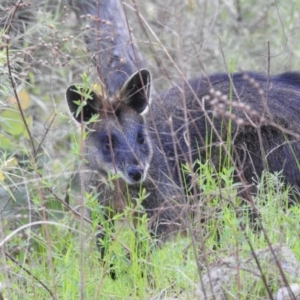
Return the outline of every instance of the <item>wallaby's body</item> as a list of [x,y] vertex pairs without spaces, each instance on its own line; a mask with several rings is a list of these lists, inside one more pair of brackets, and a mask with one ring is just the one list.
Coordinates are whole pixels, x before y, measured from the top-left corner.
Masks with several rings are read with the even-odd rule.
[[[224,149],[228,136],[233,149],[233,158],[247,182],[251,183],[254,177],[261,176],[262,171],[267,168],[271,172],[283,170],[283,174],[287,183],[294,186],[300,186],[300,172],[298,166],[300,155],[300,73],[286,73],[270,77],[268,82],[267,76],[255,73],[235,73],[230,81],[228,74],[216,74],[206,78],[194,79],[180,87],[174,88],[152,100],[150,111],[152,111],[163,149],[162,150],[169,159],[173,160],[177,166],[190,160],[190,164],[199,159],[203,162],[209,159],[214,163],[216,170],[220,169],[227,155]],[[262,148],[260,144],[259,133],[260,131]],[[288,134],[290,131],[294,136]]]
[[[180,221],[185,218],[182,207],[185,201],[183,182],[188,178],[182,178],[181,163],[191,164],[198,159],[204,162],[209,158],[214,164],[216,169],[220,169],[227,154],[224,145],[229,138],[232,148],[233,163],[244,173],[236,180],[246,179],[249,183],[266,168],[271,172],[283,170],[287,184],[300,186],[300,175],[298,164],[300,157],[300,143],[296,138],[300,133],[300,75],[296,73],[288,73],[268,78],[263,75],[254,73],[242,74],[233,74],[230,80],[228,74],[218,74],[205,78],[195,79],[173,88],[164,94],[154,96],[149,105],[150,73],[146,70],[140,70],[129,79],[114,100],[110,101],[103,99],[92,91],[81,113],[74,117],[79,121],[88,121],[93,114],[99,114],[98,122],[87,125],[89,132],[85,141],[86,157],[86,171],[84,176],[87,191],[94,190],[99,194],[99,201],[101,205],[112,207],[117,210],[123,207],[122,201],[126,202],[129,193],[131,199],[136,199],[143,187],[146,191],[147,197],[142,203],[149,218],[152,234],[162,236],[180,228]],[[71,112],[75,113],[79,106],[72,101],[88,98],[85,92],[73,86],[67,90],[67,99]],[[116,186],[113,190],[103,179],[107,178],[109,173],[121,175]]]

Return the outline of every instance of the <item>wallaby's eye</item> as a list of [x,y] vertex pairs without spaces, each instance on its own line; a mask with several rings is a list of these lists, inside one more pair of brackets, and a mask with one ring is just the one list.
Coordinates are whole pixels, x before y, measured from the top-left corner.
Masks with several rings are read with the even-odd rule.
[[108,142],[107,141],[104,145],[104,147],[106,150],[110,150],[110,143]]
[[144,138],[142,134],[140,133],[138,133],[137,138],[137,140],[139,144],[143,144],[145,139]]
[[[106,137],[103,142],[103,148],[106,150],[110,150],[112,148],[113,150],[114,146],[114,142],[112,136],[111,138],[111,142],[110,144],[110,140],[109,137]],[[111,148],[110,146],[111,145]]]

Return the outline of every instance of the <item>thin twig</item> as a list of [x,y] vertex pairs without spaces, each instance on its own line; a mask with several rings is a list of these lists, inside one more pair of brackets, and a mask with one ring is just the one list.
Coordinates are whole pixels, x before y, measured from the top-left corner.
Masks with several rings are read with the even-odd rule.
[[59,298],[56,298],[52,291],[39,279],[34,275],[26,268],[23,266],[9,254],[6,252],[5,251],[5,256],[7,257],[20,268],[29,275],[41,285],[50,295],[54,300],[56,300]]
[[8,73],[10,82],[13,89],[14,95],[17,102],[18,109],[21,115],[21,117],[30,141],[34,159],[36,159],[36,150],[34,145],[34,141],[30,130],[25,117],[16,88],[16,86],[15,82],[13,78],[11,67],[9,52],[10,45],[9,44],[9,35],[12,25],[12,21],[15,16],[16,13],[19,8],[22,1],[20,0],[14,5],[14,6],[8,27],[7,28],[7,32],[8,37],[5,49],[6,49],[6,54]]

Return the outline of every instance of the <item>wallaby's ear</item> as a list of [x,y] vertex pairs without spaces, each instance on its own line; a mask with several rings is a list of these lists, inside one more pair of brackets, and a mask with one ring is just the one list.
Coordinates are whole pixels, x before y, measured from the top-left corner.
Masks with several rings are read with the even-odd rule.
[[142,69],[133,74],[125,83],[122,88],[120,94],[122,100],[131,107],[138,113],[142,113],[146,109],[149,104],[150,100],[151,79],[151,75],[149,71],[145,69]]
[[92,116],[98,113],[101,105],[100,98],[95,92],[90,89],[82,87],[78,85],[72,85],[67,89],[66,93],[66,97],[67,101],[70,111],[77,122],[81,123],[81,121],[85,122],[89,121]]

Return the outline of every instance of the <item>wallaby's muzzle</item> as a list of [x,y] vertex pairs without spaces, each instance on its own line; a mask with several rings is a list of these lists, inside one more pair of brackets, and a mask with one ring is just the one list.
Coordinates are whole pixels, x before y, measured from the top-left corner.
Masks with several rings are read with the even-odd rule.
[[134,181],[134,183],[138,183],[144,180],[143,176],[144,178],[143,173],[144,175],[144,169],[137,166],[131,166],[127,167],[127,173],[128,177]]

